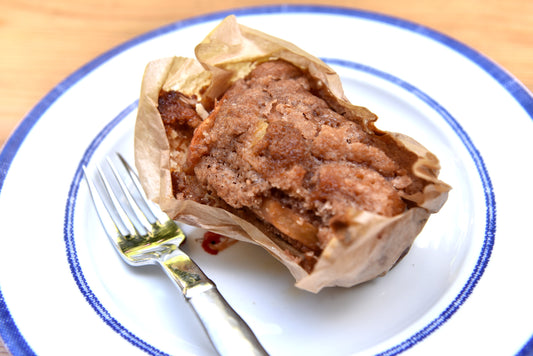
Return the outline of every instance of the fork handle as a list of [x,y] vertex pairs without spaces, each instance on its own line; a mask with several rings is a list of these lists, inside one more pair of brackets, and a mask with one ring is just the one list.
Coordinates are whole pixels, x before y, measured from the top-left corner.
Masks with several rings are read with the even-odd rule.
[[194,293],[188,300],[204,327],[216,350],[222,355],[267,355],[267,353],[257,339],[247,324],[232,308],[226,301],[213,284],[212,287],[204,290],[200,293]]
[[167,275],[176,283],[193,309],[203,326],[214,347],[220,355],[268,355],[247,324],[226,301],[220,293],[215,285],[187,255],[178,249],[171,256],[160,262]]

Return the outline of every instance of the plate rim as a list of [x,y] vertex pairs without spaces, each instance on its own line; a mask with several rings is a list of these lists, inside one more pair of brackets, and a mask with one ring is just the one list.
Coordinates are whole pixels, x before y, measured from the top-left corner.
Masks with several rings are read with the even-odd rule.
[[[307,13],[344,16],[374,20],[378,22],[385,23],[420,34],[444,45],[452,50],[461,54],[481,68],[498,82],[524,109],[533,120],[533,98],[530,92],[522,83],[503,68],[482,54],[470,47],[448,36],[429,28],[407,20],[366,10],[336,6],[310,5],[293,5],[273,5],[246,7],[210,13],[178,21],[145,33],[131,39],[111,49],[87,63],[64,79],[39,101],[15,129],[2,148],[0,155],[0,195],[10,167],[25,139],[35,125],[51,105],[56,101],[75,84],[91,72],[119,54],[130,48],[160,35],[197,24],[219,19],[231,14],[240,15],[262,15],[292,13]],[[6,346],[13,355],[24,354],[35,354],[17,327],[4,300],[0,285],[0,334]],[[533,350],[533,335],[519,351],[519,355],[524,355]]]

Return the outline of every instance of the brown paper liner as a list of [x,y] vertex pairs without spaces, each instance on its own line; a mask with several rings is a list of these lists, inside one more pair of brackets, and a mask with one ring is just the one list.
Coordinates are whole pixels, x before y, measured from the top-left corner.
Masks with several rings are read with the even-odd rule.
[[[374,125],[377,117],[364,107],[352,105],[344,95],[340,78],[332,69],[320,60],[290,43],[238,24],[234,16],[229,16],[218,25],[195,49],[197,60],[179,57],[159,59],[148,64],[143,79],[135,131],[135,160],[142,184],[149,198],[158,203],[164,211],[176,220],[240,240],[260,245],[287,267],[295,279],[297,287],[315,293],[325,287],[334,286],[348,287],[370,280],[387,272],[410,247],[431,214],[437,212],[445,202],[450,187],[437,178],[440,168],[438,159],[421,145],[405,135],[380,131]],[[280,243],[262,233],[258,227],[224,210],[189,201],[175,199],[172,192],[170,148],[158,109],[158,98],[160,90],[175,90],[187,95],[196,95],[203,105],[196,108],[201,117],[205,117],[213,102],[224,93],[235,80],[245,77],[258,63],[276,59],[282,59],[295,65],[308,73],[323,85],[323,94],[333,108],[344,111],[346,118],[360,122],[368,132],[391,135],[396,142],[419,156],[412,168],[414,174],[428,181],[423,191],[403,198],[414,202],[413,206],[401,214],[393,217],[385,217],[365,211],[350,211],[350,224],[338,232],[337,236],[328,242],[311,273],[307,273]],[[186,155],[186,152],[173,152],[174,155]]]

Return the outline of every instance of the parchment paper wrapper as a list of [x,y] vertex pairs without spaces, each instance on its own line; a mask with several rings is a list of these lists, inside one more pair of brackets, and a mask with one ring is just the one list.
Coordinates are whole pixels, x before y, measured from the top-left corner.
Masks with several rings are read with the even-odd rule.
[[[155,60],[147,65],[143,80],[135,131],[135,163],[147,195],[161,206],[163,210],[176,220],[240,240],[260,245],[287,267],[296,280],[296,287],[316,293],[324,287],[333,286],[349,287],[372,279],[387,272],[409,248],[431,214],[437,212],[445,201],[450,187],[437,179],[440,166],[436,157],[415,141],[404,135],[379,131],[374,125],[376,116],[363,107],[351,105],[344,95],[340,79],[334,71],[319,59],[306,53],[292,44],[238,24],[234,16],[229,16],[216,27],[195,49],[196,59],[178,57]],[[197,105],[197,111],[202,117],[206,116],[216,98],[220,97],[235,80],[245,77],[257,63],[276,59],[282,59],[302,69],[324,85],[324,93],[332,107],[346,112],[346,117],[360,122],[367,131],[388,134],[419,157],[412,169],[415,174],[428,182],[423,192],[402,197],[413,202],[413,206],[401,214],[393,217],[385,217],[364,211],[352,210],[350,224],[328,243],[311,273],[307,273],[279,244],[264,234],[254,225],[224,210],[192,202],[173,198],[170,171],[170,149],[158,108],[158,98],[160,90],[175,90],[187,95],[196,95],[203,105]],[[173,153],[185,156],[187,151]]]

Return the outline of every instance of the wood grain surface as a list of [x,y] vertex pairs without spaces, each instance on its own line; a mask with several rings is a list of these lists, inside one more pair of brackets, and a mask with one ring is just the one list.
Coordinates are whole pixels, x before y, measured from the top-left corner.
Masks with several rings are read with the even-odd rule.
[[[147,1],[135,0],[0,0],[0,146],[6,141],[16,125],[20,123],[35,104],[63,79],[90,60],[115,46],[145,32],[173,22],[211,12],[235,8],[280,3],[272,0],[198,0],[192,1],[158,0]],[[346,0],[300,1],[284,2],[341,6],[378,12],[412,21],[439,31],[460,41],[484,54],[505,68],[529,89],[533,91],[533,0],[390,0]],[[10,355],[0,340],[0,356]]]

